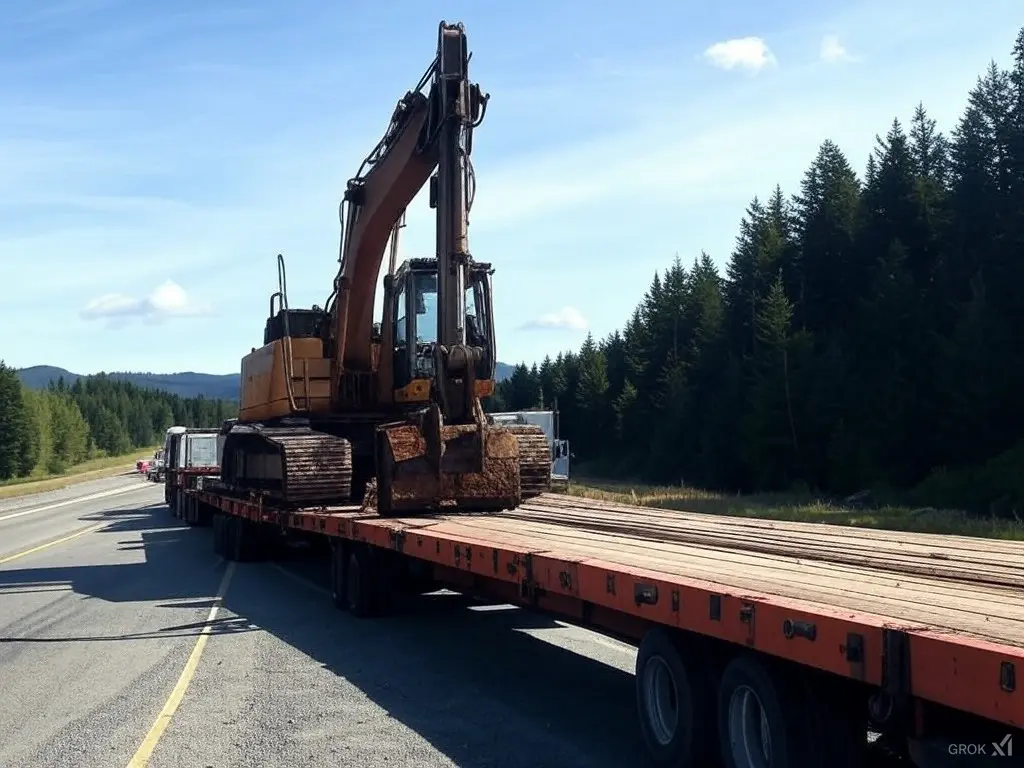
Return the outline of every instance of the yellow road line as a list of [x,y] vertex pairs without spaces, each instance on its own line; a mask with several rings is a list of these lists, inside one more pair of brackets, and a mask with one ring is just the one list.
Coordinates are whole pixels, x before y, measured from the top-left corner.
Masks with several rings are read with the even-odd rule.
[[104,527],[105,524],[94,525],[78,531],[72,534],[2,558],[0,558],[0,565],[8,563],[23,557],[49,548],[74,539]]
[[211,607],[205,624],[200,633],[195,645],[175,686],[142,743],[126,768],[144,768],[148,763],[154,750],[180,704],[194,676],[210,635],[211,628],[235,570],[235,562],[229,562]]

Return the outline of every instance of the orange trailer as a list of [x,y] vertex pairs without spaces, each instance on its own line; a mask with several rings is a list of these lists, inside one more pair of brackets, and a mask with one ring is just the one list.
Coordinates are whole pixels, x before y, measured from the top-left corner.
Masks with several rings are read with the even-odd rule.
[[251,560],[268,555],[267,545],[282,537],[309,538],[330,546],[332,591],[336,605],[364,618],[389,610],[399,595],[444,587],[547,612],[638,645],[636,685],[639,722],[654,765],[699,767],[719,758],[730,768],[765,765],[774,768],[859,768],[873,764],[872,752],[893,751],[919,765],[967,765],[979,756],[1010,758],[999,765],[1012,765],[1024,750],[1024,695],[1017,682],[1024,658],[1024,545],[1014,542],[721,517],[608,503],[549,493],[508,512],[385,518],[358,506],[280,511],[209,485],[188,491],[199,520],[213,522],[216,550],[229,560]]

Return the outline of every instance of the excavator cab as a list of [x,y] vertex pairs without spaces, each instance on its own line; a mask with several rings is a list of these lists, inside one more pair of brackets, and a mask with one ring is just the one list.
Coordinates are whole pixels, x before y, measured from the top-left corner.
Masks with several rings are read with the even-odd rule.
[[[395,272],[391,290],[395,293],[391,320],[394,330],[393,369],[396,403],[427,402],[435,374],[434,366],[437,337],[438,286],[436,258],[406,260]],[[488,397],[494,389],[495,347],[491,285],[492,266],[485,263],[474,263],[464,290],[466,345],[477,350],[474,366],[476,397]]]

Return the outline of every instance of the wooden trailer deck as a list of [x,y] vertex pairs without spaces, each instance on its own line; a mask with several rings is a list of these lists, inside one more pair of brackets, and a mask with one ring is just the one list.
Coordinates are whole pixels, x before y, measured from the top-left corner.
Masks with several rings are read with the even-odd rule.
[[[630,506],[549,493],[511,511],[495,514],[454,514],[385,519],[354,507],[283,514],[221,497],[203,498],[228,513],[394,549],[467,576],[508,583],[522,602],[566,614],[636,638],[650,622],[677,626],[876,685],[906,687],[903,692],[1019,727],[1024,726],[1024,695],[1016,679],[1024,667],[1024,543],[963,537],[865,530],[850,527],[734,518]],[[898,669],[897,655],[909,669]]]
[[742,590],[748,590],[886,617],[894,626],[937,629],[1024,647],[1024,543],[963,537],[866,530],[842,526],[765,521],[635,507],[568,497],[544,496],[511,513],[479,519],[447,519],[442,526],[473,530],[476,538],[513,537],[533,552],[538,547],[684,577],[693,577]]

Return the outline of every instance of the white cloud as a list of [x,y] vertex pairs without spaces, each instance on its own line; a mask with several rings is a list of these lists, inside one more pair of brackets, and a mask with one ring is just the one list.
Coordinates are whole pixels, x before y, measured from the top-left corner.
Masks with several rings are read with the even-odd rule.
[[81,317],[87,320],[106,319],[121,325],[130,318],[139,318],[147,324],[155,324],[169,318],[202,315],[210,313],[210,308],[193,302],[182,287],[171,280],[166,280],[145,298],[136,298],[118,293],[108,293],[91,300],[80,312]]
[[820,48],[820,59],[828,63],[837,63],[843,61],[852,61],[854,58],[840,41],[837,35],[830,34],[824,36],[821,41]]
[[704,51],[703,57],[713,65],[726,70],[743,69],[752,72],[757,72],[767,66],[777,64],[777,59],[763,39],[759,37],[748,36],[743,38],[737,38],[713,44]]
[[574,307],[566,306],[554,312],[545,314],[528,323],[524,327],[529,328],[559,330],[585,330],[588,326],[587,321],[580,311]]

